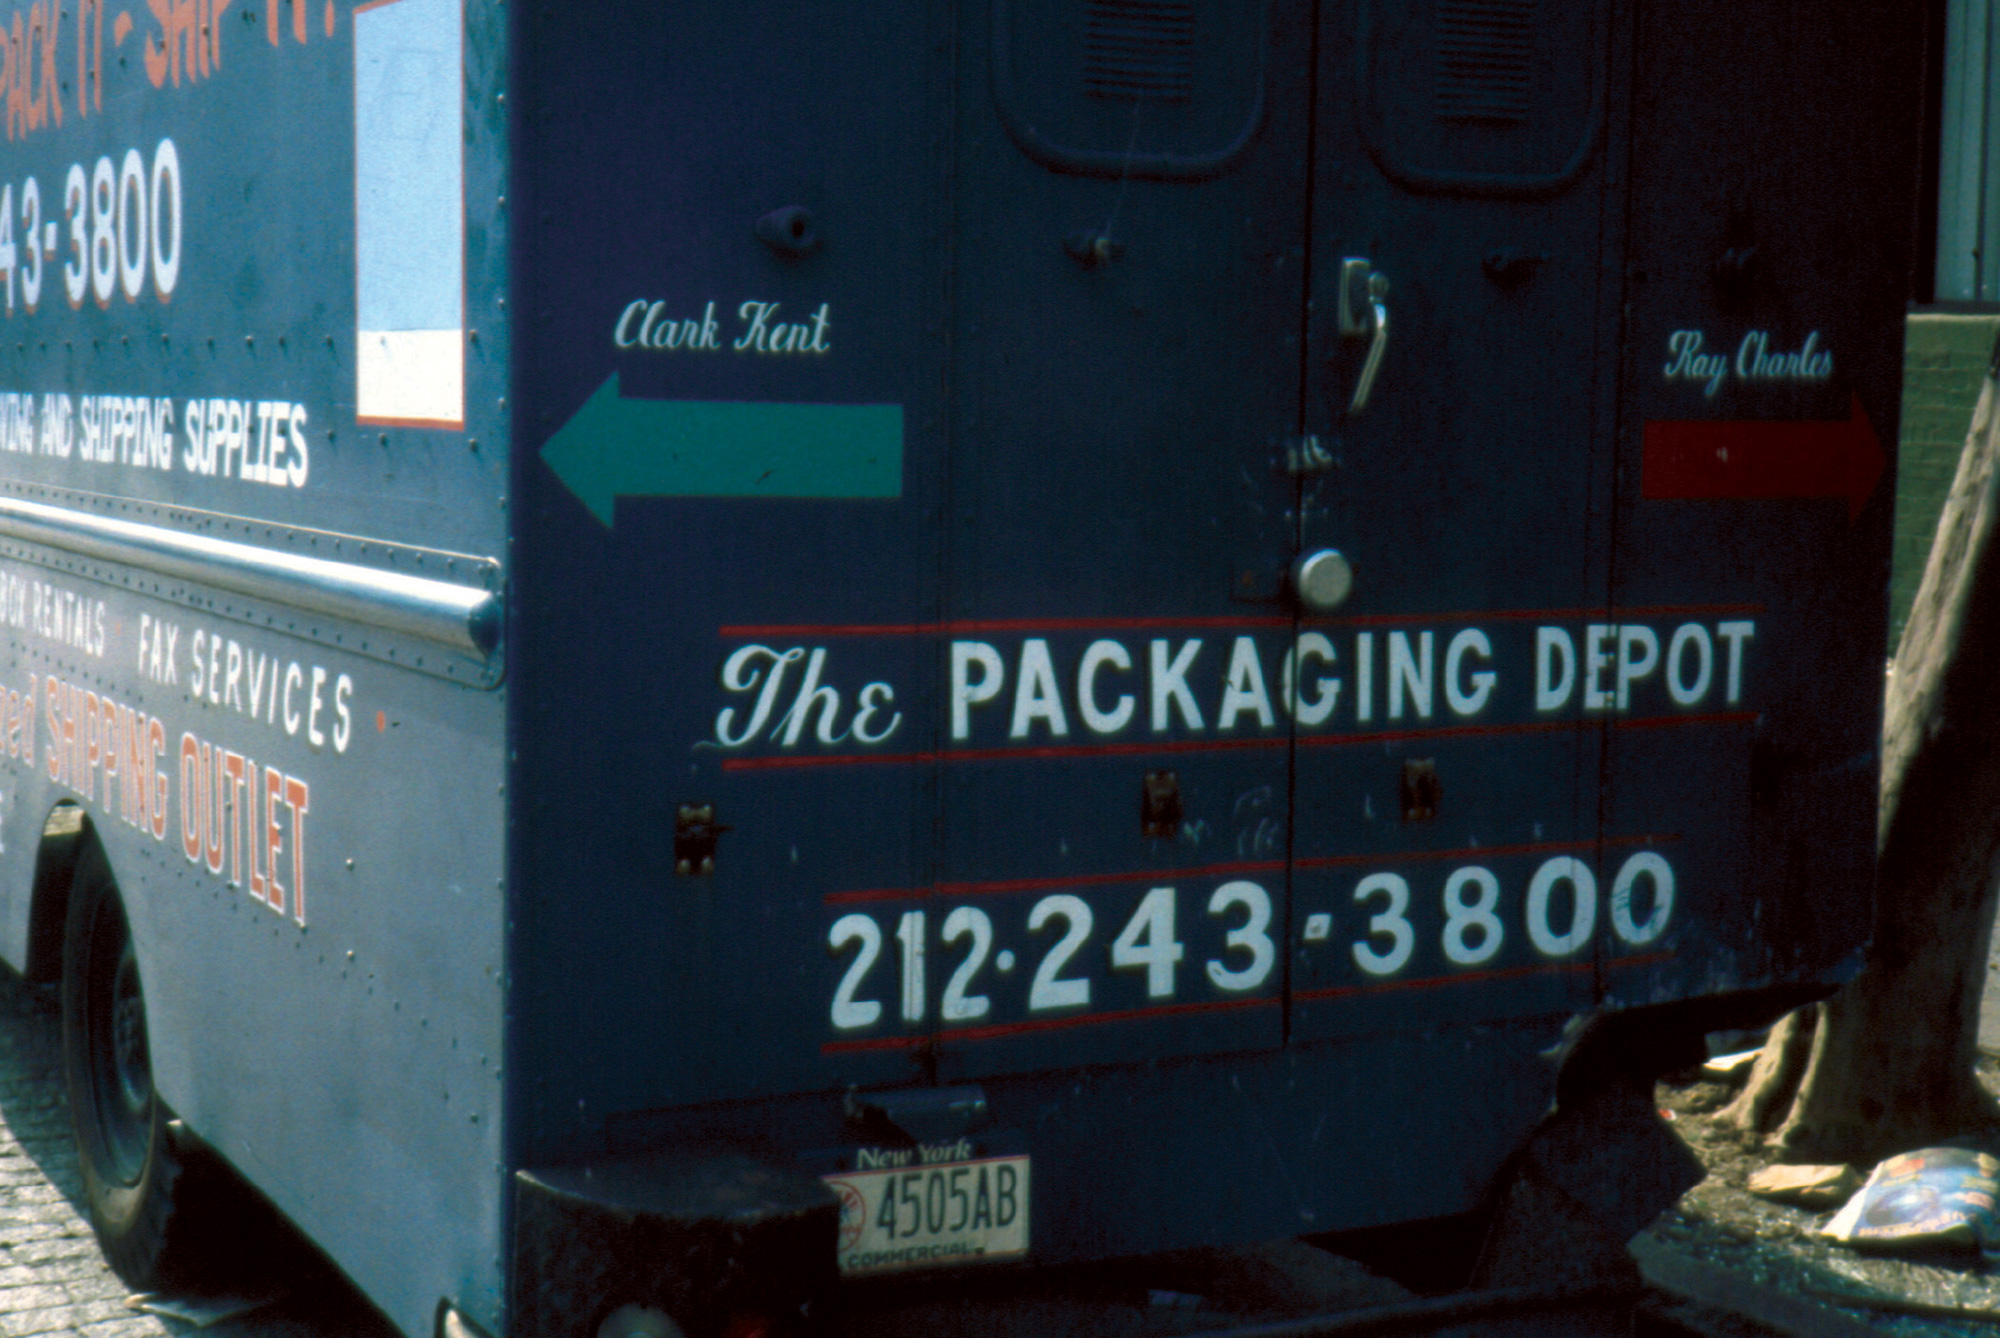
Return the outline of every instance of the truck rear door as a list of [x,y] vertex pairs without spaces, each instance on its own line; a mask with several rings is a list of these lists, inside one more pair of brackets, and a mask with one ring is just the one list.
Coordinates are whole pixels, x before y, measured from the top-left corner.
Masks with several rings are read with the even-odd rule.
[[[927,912],[945,931],[943,969],[979,986],[973,1017],[948,985],[938,1028],[942,1078],[1230,1049],[1579,1010],[1611,974],[1654,959],[1672,914],[1670,857],[1645,827],[1601,831],[1597,789],[1606,732],[1679,722],[1652,703],[1668,613],[1628,628],[1608,608],[1619,273],[1613,255],[1624,208],[1605,133],[1619,34],[1606,6],[1474,0],[1329,6],[1309,32],[1302,16],[1188,5],[1094,2],[1068,27],[1024,0],[995,5],[988,125],[977,120],[961,151],[959,333],[954,368],[962,396],[951,471],[941,885]],[[1314,585],[1345,570],[1352,593],[1316,608]],[[1715,632],[1718,701],[1729,645]]]
[[1278,462],[1301,426],[1310,25],[1301,6],[997,0],[962,63],[953,378],[958,388],[944,541],[939,882],[911,910],[941,934],[938,1074],[942,1079],[1275,1046],[1282,1040],[1290,724],[1278,691],[1293,624],[1279,583],[1292,539],[1293,481]]
[[[1597,792],[1606,729],[1668,722],[1636,695],[1648,642],[1607,613],[1619,277],[1603,271],[1624,207],[1605,146],[1616,34],[1606,6],[1457,1],[1330,6],[1310,32],[1304,14],[1095,0],[1068,26],[1027,0],[995,4],[989,70],[967,61],[972,121],[960,154],[957,409],[947,523],[940,882],[895,925],[942,936],[936,1072],[942,1080],[1573,1012],[1596,998],[1602,975],[1655,955],[1670,914],[1671,871],[1648,830],[1601,832]],[[1345,568],[1353,586],[1344,602],[1315,608],[1313,586]]]
[[[1601,949],[1614,959],[1645,946],[1609,939],[1603,872],[1630,851],[1651,850],[1643,830],[1600,831],[1597,795],[1603,721],[1637,725],[1647,712],[1619,675],[1641,651],[1605,612],[1613,381],[1619,212],[1605,121],[1613,98],[1611,6],[1506,0],[1437,0],[1411,5],[1355,0],[1322,25],[1315,137],[1308,413],[1327,435],[1329,459],[1301,478],[1300,552],[1338,551],[1353,565],[1353,596],[1331,613],[1306,612],[1295,644],[1301,690],[1293,801],[1293,1034],[1298,1040],[1568,1011],[1591,998]],[[1361,395],[1378,341],[1379,372]]]

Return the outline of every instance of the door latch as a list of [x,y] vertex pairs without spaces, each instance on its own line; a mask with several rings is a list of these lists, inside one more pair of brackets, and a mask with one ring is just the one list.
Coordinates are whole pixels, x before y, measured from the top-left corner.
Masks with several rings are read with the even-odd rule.
[[676,813],[673,841],[676,874],[682,876],[707,876],[714,872],[717,845],[720,835],[730,830],[729,826],[716,822],[713,804],[680,804]]
[[1184,808],[1176,773],[1170,770],[1147,772],[1143,779],[1141,816],[1143,836],[1153,839],[1173,839],[1179,832],[1184,816]]
[[1346,257],[1341,264],[1338,307],[1338,333],[1343,340],[1368,340],[1368,349],[1347,410],[1349,416],[1365,410],[1382,361],[1389,332],[1389,319],[1385,301],[1389,288],[1387,277],[1374,270],[1368,258]]

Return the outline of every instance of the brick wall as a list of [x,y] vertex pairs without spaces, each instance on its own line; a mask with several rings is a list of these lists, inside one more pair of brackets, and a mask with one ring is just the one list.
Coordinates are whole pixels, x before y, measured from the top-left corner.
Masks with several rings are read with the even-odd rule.
[[2000,322],[2000,314],[1914,313],[1907,322],[1890,607],[1889,650],[1893,652],[1922,576],[1936,522],[1953,477]]

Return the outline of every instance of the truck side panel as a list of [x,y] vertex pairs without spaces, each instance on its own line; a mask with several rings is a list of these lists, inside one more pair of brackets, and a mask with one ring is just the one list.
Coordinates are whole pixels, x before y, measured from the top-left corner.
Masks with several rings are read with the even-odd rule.
[[0,750],[0,951],[23,963],[35,846],[55,804],[80,806],[104,846],[135,931],[157,1088],[178,1115],[296,1220],[408,1333],[428,1332],[440,1296],[487,1324],[499,1322],[501,969],[504,700],[497,686],[506,502],[503,30],[485,5],[419,0],[371,4],[197,0],[182,5],[10,4],[0,216],[0,647],[10,746]]

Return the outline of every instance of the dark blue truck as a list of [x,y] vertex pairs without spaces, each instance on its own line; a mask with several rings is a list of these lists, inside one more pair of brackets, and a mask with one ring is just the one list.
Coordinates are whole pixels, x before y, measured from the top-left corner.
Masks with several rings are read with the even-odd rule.
[[448,1322],[498,1335],[718,1333],[877,1273],[1086,1259],[1458,1217],[1495,1203],[1559,1094],[1671,1067],[1710,1029],[1762,1022],[1851,975],[1869,927],[1893,448],[1923,117],[1923,25],[1898,9],[1821,0],[1010,0],[547,5],[509,0],[5,0],[0,6],[0,956],[63,989],[70,1088],[94,1226],[128,1278],[159,1278],[190,1251],[175,1200],[192,1149],[220,1155],[302,1228],[409,1334]]

